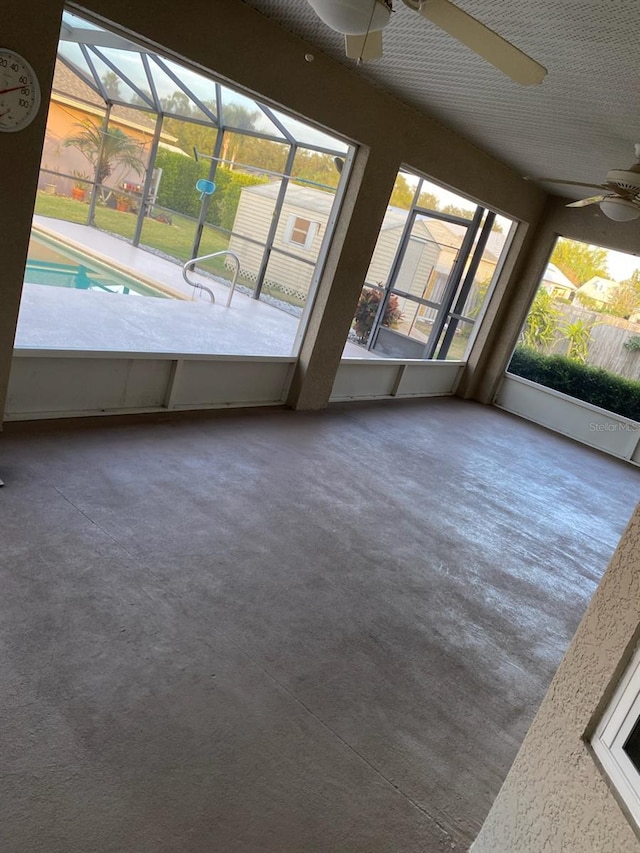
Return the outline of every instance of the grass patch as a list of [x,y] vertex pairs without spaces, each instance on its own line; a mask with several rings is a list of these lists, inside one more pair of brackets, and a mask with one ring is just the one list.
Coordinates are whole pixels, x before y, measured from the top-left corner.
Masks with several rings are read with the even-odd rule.
[[[184,263],[192,257],[192,250],[196,224],[195,220],[170,212],[172,224],[162,223],[150,218],[145,219],[141,237],[141,245],[157,250]],[[88,204],[66,197],[39,192],[36,199],[35,213],[41,215],[81,224],[87,224]],[[118,211],[107,207],[96,206],[96,225],[100,229],[130,240],[134,236],[138,214]],[[229,237],[210,226],[204,227],[199,253],[203,255],[228,249]],[[224,264],[224,259],[215,259],[202,265],[208,271],[229,278],[230,274]]]
[[[161,210],[171,218],[171,224],[160,222],[150,218],[144,220],[141,236],[140,247],[158,251],[183,263],[191,258],[196,226],[195,220],[169,210],[156,207],[157,212]],[[61,196],[38,192],[34,213],[44,216],[86,225],[88,213],[88,203]],[[97,206],[95,211],[96,227],[106,232],[131,240],[134,235],[137,222],[137,214],[119,211],[103,206]],[[199,249],[200,256],[228,249],[230,236],[205,223]],[[198,264],[198,268],[228,280],[232,278],[233,267],[225,267],[225,257],[220,257]],[[264,283],[264,293],[301,308],[304,302]],[[255,280],[240,274],[237,281],[253,292],[255,286]]]

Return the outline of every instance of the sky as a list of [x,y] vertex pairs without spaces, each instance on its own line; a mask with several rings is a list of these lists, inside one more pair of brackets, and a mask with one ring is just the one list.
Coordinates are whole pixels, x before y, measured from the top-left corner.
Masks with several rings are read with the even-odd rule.
[[630,277],[634,270],[640,269],[640,257],[622,252],[612,251],[608,251],[608,266],[610,278],[616,281],[622,281]]
[[[640,269],[640,256],[612,250],[607,250],[607,263],[609,271],[609,276],[612,280],[620,282],[628,278],[636,269]],[[423,191],[433,193],[439,200],[442,206],[452,204],[472,212],[476,209],[474,202],[445,189],[438,185],[425,180]],[[402,172],[408,184],[413,187],[417,184],[418,177]],[[498,216],[497,218],[503,229],[506,234],[511,223],[508,219]]]

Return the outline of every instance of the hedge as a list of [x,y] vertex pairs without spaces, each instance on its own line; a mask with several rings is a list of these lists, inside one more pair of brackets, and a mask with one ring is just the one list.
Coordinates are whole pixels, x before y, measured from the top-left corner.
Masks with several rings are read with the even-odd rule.
[[[197,162],[193,159],[177,153],[161,149],[157,153],[155,165],[163,170],[157,201],[160,206],[193,218],[198,218],[201,205],[200,194],[194,186],[199,178],[208,178],[210,162]],[[266,178],[237,171],[233,171],[223,167],[218,167],[214,180],[216,187],[211,199],[206,221],[211,224],[231,231],[243,187],[266,182]]]
[[640,382],[618,376],[603,369],[579,363],[560,355],[547,355],[523,346],[517,346],[508,368],[509,372],[557,391],[636,421],[640,421]]

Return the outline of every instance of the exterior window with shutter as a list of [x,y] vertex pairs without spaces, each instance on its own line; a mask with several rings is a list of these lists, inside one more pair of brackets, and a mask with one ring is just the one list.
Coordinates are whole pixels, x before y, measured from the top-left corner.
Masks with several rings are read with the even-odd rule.
[[283,242],[306,249],[309,249],[318,230],[319,223],[298,216],[292,215],[288,218],[283,237]]

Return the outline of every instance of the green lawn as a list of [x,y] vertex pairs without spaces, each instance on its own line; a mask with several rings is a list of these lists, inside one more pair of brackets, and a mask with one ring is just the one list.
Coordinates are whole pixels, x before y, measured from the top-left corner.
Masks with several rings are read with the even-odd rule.
[[[171,225],[147,218],[144,223],[141,244],[160,251],[183,262],[191,257],[196,221],[175,213],[171,213]],[[37,214],[82,224],[87,224],[88,203],[61,196],[38,192],[35,210]],[[96,206],[96,226],[110,233],[131,239],[135,231],[137,215],[129,212],[121,212],[102,206]],[[199,253],[205,255],[228,248],[229,236],[207,225],[203,232]],[[215,259],[202,265],[205,269],[228,278],[229,272],[224,265],[224,259]]]
[[[171,211],[165,211],[171,217],[171,225],[149,218],[145,218],[141,236],[140,246],[157,250],[184,263],[191,258],[196,225],[194,220]],[[67,197],[38,192],[35,213],[40,215],[82,224],[87,223],[88,203]],[[95,212],[95,226],[102,230],[131,240],[135,233],[137,214],[124,212],[98,205]],[[219,231],[210,225],[205,225],[199,249],[200,256],[228,249],[229,235]],[[225,257],[202,262],[198,267],[230,280],[231,272],[225,265]],[[304,306],[304,299],[289,295],[266,282],[262,292],[298,307]],[[237,282],[253,291],[256,282],[240,274]]]

